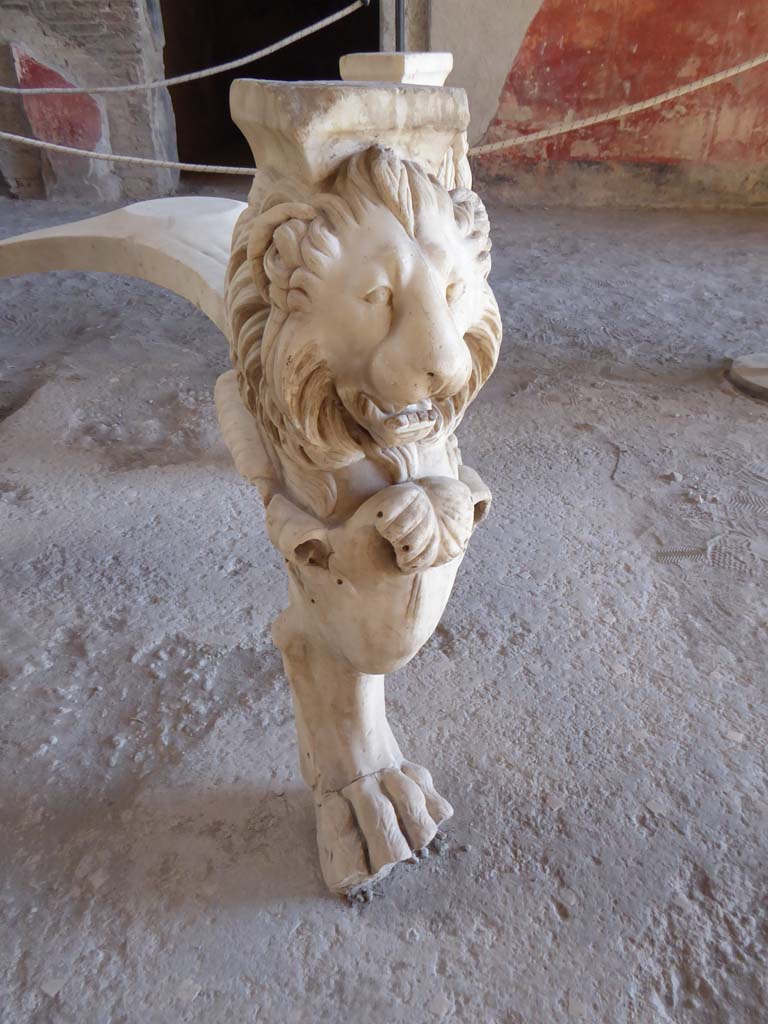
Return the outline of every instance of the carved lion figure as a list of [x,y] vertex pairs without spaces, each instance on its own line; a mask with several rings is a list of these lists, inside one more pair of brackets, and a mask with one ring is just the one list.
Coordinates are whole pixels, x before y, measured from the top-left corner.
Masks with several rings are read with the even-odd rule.
[[231,350],[242,401],[257,419],[273,458],[297,498],[316,514],[326,517],[338,513],[338,471],[366,458],[375,461],[386,484],[416,478],[453,434],[467,407],[496,365],[501,333],[498,307],[486,279],[490,268],[489,222],[483,204],[475,193],[463,188],[448,192],[416,163],[399,159],[391,150],[375,145],[346,161],[326,192],[307,197],[284,188],[267,196],[260,211],[248,210],[236,227],[227,284]]
[[[404,757],[385,717],[383,675],[407,663],[428,639],[442,614],[471,535],[489,505],[490,494],[475,471],[463,465],[453,432],[496,363],[501,335],[499,312],[487,281],[490,264],[489,222],[480,199],[466,187],[449,190],[418,165],[376,144],[345,159],[319,191],[261,172],[257,185],[262,201],[239,215],[225,281],[226,325],[234,368],[218,379],[215,395],[221,429],[238,469],[262,493],[269,537],[285,559],[290,603],[272,627],[292,687],[303,777],[313,789],[322,872],[331,890],[350,893],[424,850],[452,811],[426,769]],[[221,327],[219,256],[227,242],[234,210],[199,199],[153,201],[63,229],[37,232],[3,243],[0,275],[43,268],[115,269],[161,283],[198,304]],[[439,167],[445,182],[468,182],[463,131],[452,129],[453,140]],[[419,94],[463,123],[463,100]],[[275,101],[267,82],[248,84],[258,107]],[[284,115],[272,106],[263,129],[271,132]],[[269,146],[281,163],[279,130]],[[338,140],[322,138],[330,160]],[[386,110],[408,112],[403,98]],[[439,157],[434,138],[424,149]],[[414,119],[420,126],[429,104]]]
[[383,675],[411,659],[437,626],[471,534],[491,498],[475,472],[462,465],[454,433],[466,409],[495,366],[501,337],[499,311],[487,281],[490,264],[489,223],[482,201],[465,187],[449,191],[417,164],[374,145],[348,159],[321,193],[308,195],[290,181],[271,191],[258,210],[248,208],[236,226],[227,278],[227,304],[233,370],[216,385],[222,431],[242,472],[259,486],[267,508],[267,531],[287,562],[290,603],[272,630],[293,689],[303,775],[315,794],[321,862],[329,888],[347,892],[380,876],[427,845],[452,808],[435,790],[428,771],[404,758],[384,716]]

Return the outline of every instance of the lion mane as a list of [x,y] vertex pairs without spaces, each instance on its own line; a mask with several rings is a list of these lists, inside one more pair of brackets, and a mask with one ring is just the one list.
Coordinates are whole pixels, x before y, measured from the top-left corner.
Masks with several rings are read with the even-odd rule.
[[[393,484],[416,475],[421,446],[450,440],[465,411],[495,366],[501,338],[501,323],[497,305],[487,281],[490,264],[489,221],[481,199],[469,189],[458,188],[450,192],[414,162],[401,159],[390,149],[375,145],[345,160],[326,191],[308,196],[289,186],[268,194],[258,210],[248,207],[237,222],[226,277],[226,299],[231,355],[242,401],[257,421],[272,458],[294,496],[317,515],[330,516],[336,503],[334,472],[362,458],[372,458],[385,468]],[[440,401],[441,430],[421,443],[381,449],[343,407],[329,369],[310,330],[297,328],[293,311],[311,309],[311,300],[302,286],[307,274],[322,279],[327,266],[340,254],[339,236],[344,229],[362,224],[371,205],[385,205],[416,242],[424,219],[435,214],[453,218],[467,242],[473,246],[478,274],[482,275],[482,314],[463,336],[472,360],[472,374],[461,392]]]

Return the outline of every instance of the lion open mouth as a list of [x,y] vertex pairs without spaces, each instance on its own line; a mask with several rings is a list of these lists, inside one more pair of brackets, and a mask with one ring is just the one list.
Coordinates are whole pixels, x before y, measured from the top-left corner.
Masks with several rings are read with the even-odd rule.
[[374,441],[385,447],[394,446],[421,441],[439,431],[443,419],[438,404],[428,399],[397,409],[380,405],[368,395],[358,392],[348,400],[341,394],[342,402],[358,424],[370,434]]
[[364,415],[369,422],[383,423],[387,427],[399,433],[408,431],[412,428],[418,428],[427,424],[434,424],[437,418],[437,411],[433,406],[431,398],[391,412],[383,409],[367,396],[361,396]]

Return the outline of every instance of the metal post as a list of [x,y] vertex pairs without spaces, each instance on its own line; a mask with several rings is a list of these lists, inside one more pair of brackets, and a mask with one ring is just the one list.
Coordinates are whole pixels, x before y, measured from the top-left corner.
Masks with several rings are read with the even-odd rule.
[[396,50],[399,52],[405,52],[405,0],[396,0]]

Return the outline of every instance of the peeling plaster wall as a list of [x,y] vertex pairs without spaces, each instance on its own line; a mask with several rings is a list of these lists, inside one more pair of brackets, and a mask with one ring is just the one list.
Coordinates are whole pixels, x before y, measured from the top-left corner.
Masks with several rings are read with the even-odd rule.
[[461,86],[467,90],[471,120],[469,135],[470,143],[475,143],[483,137],[498,107],[500,95],[509,71],[510,63],[522,44],[531,21],[541,5],[542,0],[468,0],[432,0],[430,22],[430,50],[448,51],[454,54],[454,68],[448,80],[449,84]]
[[[39,198],[45,194],[40,156],[37,151],[0,140],[0,186],[5,185],[10,194],[19,198]],[[17,134],[29,136],[32,132],[21,97],[0,93],[0,125],[7,131]],[[0,43],[0,84],[8,84],[15,83],[17,79],[13,50],[7,43]]]
[[[589,115],[658,94],[768,51],[768,4],[763,0],[576,0],[486,0],[470,5],[454,0],[432,0],[431,48],[453,49],[457,66],[451,81],[467,87],[474,121],[472,141],[494,141]],[[481,180],[503,182],[507,197],[522,203],[751,205],[768,202],[768,65],[652,111],[474,161]]]
[[[23,86],[117,84],[163,77],[163,33],[157,0],[1,0],[0,9],[0,83]],[[149,92],[96,96],[56,96],[26,97],[21,103],[14,97],[1,97],[0,114],[15,132],[82,148],[169,160],[176,160],[175,125],[167,90]],[[143,198],[172,191],[179,176],[172,170],[113,165],[84,158],[50,154],[43,155],[5,144],[0,152],[0,170],[14,195],[32,195],[44,192],[50,196],[89,196],[101,200]]]

